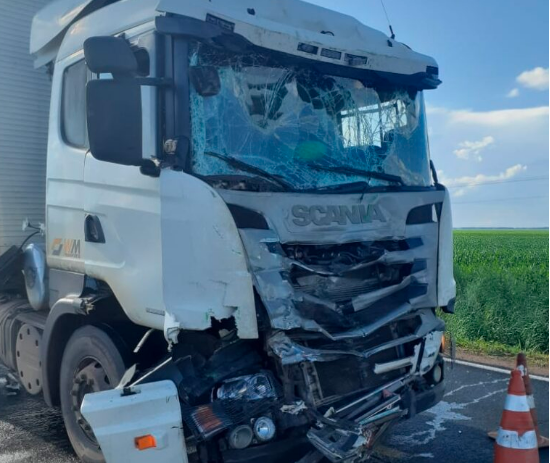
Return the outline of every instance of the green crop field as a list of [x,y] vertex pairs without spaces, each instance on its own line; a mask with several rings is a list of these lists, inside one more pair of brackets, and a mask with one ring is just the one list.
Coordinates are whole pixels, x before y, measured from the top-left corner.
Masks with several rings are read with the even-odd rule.
[[448,330],[460,346],[479,348],[483,350],[509,352],[524,350],[535,353],[548,353],[549,331],[549,236],[548,230],[456,230],[454,234],[454,268],[457,285],[457,301],[454,315],[444,315]]

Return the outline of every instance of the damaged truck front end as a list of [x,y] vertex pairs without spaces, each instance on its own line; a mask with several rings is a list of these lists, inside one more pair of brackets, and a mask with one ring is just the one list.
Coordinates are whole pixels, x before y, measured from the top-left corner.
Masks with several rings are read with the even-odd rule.
[[[181,164],[172,165],[161,159],[160,182],[165,335],[170,345],[170,356],[154,367],[123,383],[120,400],[140,393],[150,385],[168,379],[174,383],[181,410],[187,459],[196,462],[317,462],[325,458],[332,462],[354,463],[368,459],[379,437],[395,423],[437,404],[444,392],[444,368],[441,352],[444,322],[436,316],[436,307],[452,312],[455,288],[452,273],[452,229],[448,191],[436,181],[429,157],[423,90],[438,86],[437,69],[433,60],[414,53],[397,42],[376,37],[378,45],[400,50],[386,60],[383,52],[352,54],[301,41],[300,34],[285,36],[274,42],[286,50],[267,50],[267,35],[199,9],[201,20],[181,17],[174,2],[166,1],[166,15],[156,19],[157,32],[166,38],[176,71],[166,75],[187,92],[176,110],[189,112],[175,121],[187,121],[169,146],[189,147],[174,154]],[[95,419],[90,395],[81,408],[106,454],[110,446]],[[408,63],[409,73],[389,69],[402,59]],[[182,87],[176,83],[184,74],[190,77]]]
[[[394,423],[435,405],[442,398],[444,387],[444,370],[440,351],[445,324],[434,314],[437,304],[440,219],[446,192],[436,189],[423,192],[395,192],[342,195],[288,194],[279,201],[269,200],[269,193],[251,196],[239,191],[220,192],[226,201],[268,218],[263,228],[254,228],[250,223],[239,230],[246,251],[258,298],[258,312],[268,365],[280,386],[278,400],[273,403],[272,416],[283,437],[290,426],[301,430],[315,450],[311,454],[335,462],[362,461],[367,458],[378,438]],[[295,203],[303,209],[326,210],[343,210],[342,205],[375,205],[379,219],[356,224],[304,225]]]
[[[384,222],[346,228],[346,240],[340,240],[338,227],[325,231],[315,229],[292,231],[292,204],[299,199],[304,204],[357,203],[359,194],[341,196],[291,195],[278,202],[244,192],[219,192],[232,205],[241,204],[254,197],[256,211],[262,210],[261,204],[273,203],[285,213],[266,213],[265,228],[254,228],[250,222],[239,228],[254,284],[259,335],[257,340],[240,339],[233,319],[213,320],[211,328],[205,332],[181,331],[169,358],[124,389],[132,394],[147,384],[169,379],[176,385],[180,404],[187,457],[191,462],[317,462],[325,458],[332,462],[360,462],[368,459],[377,441],[393,424],[431,407],[442,398],[444,390],[444,367],[440,351],[445,324],[434,314],[437,303],[439,212],[445,197],[443,190],[416,194],[412,198],[401,193],[390,193],[373,196],[365,194],[362,203],[376,202],[382,214],[392,217],[391,223],[402,223],[399,229]],[[426,224],[411,219],[411,212],[420,207],[436,208]]]

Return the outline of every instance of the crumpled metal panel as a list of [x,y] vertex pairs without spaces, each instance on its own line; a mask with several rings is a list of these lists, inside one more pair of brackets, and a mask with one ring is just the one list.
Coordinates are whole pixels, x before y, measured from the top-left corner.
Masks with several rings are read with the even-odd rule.
[[[267,310],[273,328],[283,330],[299,328],[324,334],[331,339],[342,339],[366,336],[381,326],[412,311],[437,306],[436,287],[438,232],[438,223],[405,225],[408,212],[419,205],[437,203],[443,201],[443,193],[439,191],[372,194],[363,195],[362,204],[377,203],[396,225],[393,232],[387,222],[371,224],[348,224],[340,226],[292,228],[292,207],[299,202],[307,207],[317,204],[358,204],[361,195],[310,195],[286,193],[253,193],[225,190],[217,190],[226,202],[254,210],[265,216],[271,230],[239,229],[247,255],[250,269],[255,281],[256,288]],[[379,263],[391,264],[424,261],[425,266],[402,281],[397,289],[392,287],[358,296],[352,301],[356,311],[367,310],[392,292],[396,292],[411,284],[425,286],[426,292],[410,299],[407,303],[395,307],[376,320],[352,327],[344,332],[332,333],[319,324],[315,317],[303,317],[296,305],[308,299],[330,310],[337,310],[336,304],[328,300],[319,299],[313,300],[311,296],[297,290],[288,279],[288,274],[294,266],[306,267],[314,273],[326,274],[331,272],[314,266],[305,266],[286,256],[281,250],[281,245],[291,243],[326,244],[329,237],[334,244],[362,241],[420,239],[421,245],[402,251],[389,252],[379,257]]]
[[436,329],[443,329],[444,323],[439,319],[435,315],[431,309],[422,309],[414,314],[421,318],[421,322],[414,334],[408,336],[395,339],[363,351],[350,349],[318,349],[307,347],[291,339],[291,337],[282,331],[276,333],[268,339],[268,344],[273,353],[280,358],[283,365],[289,365],[304,362],[330,362],[342,357],[350,356],[367,359],[381,352],[413,341],[420,340],[431,332]]
[[220,320],[233,317],[240,339],[256,339],[258,335],[252,277],[248,271],[245,252],[234,221],[224,201],[207,185],[194,177],[175,171],[163,170],[160,180],[161,208],[162,266],[163,298],[166,311],[164,318],[164,328],[165,336],[169,342],[176,342],[180,330],[204,330],[210,328],[213,319]]

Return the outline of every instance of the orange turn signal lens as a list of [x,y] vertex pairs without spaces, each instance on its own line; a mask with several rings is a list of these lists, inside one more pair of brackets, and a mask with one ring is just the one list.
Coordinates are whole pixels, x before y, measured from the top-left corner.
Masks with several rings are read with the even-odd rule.
[[154,448],[157,446],[155,437],[152,435],[144,435],[146,436],[141,436],[134,438],[135,446],[139,451],[145,450],[150,448]]

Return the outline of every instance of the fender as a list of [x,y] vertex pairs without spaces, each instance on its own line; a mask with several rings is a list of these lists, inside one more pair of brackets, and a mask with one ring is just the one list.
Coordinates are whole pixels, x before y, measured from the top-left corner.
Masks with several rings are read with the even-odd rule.
[[[67,344],[74,331],[85,325],[96,326],[106,333],[117,347],[126,364],[132,362],[131,349],[128,344],[128,339],[123,337],[109,324],[110,320],[116,320],[116,311],[110,310],[111,319],[105,317],[106,313],[102,313],[94,304],[108,299],[111,294],[105,294],[89,295],[85,297],[66,297],[57,301],[48,315],[42,337],[42,349],[41,353],[43,393],[45,402],[51,407],[60,405],[59,375],[64,351]],[[131,323],[127,318],[126,322]],[[123,313],[122,308],[119,313]]]
[[58,406],[60,402],[59,387],[59,374],[63,353],[66,345],[73,332],[79,327],[84,324],[84,319],[87,314],[83,308],[84,304],[82,299],[78,297],[71,298],[63,298],[57,301],[51,310],[48,316],[42,337],[42,349],[41,354],[43,394],[45,402],[51,407]]

